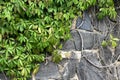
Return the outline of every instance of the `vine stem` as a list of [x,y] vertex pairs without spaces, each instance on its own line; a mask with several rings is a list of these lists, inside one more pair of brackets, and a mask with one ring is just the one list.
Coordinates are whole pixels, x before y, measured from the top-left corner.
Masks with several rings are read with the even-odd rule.
[[5,80],[8,80],[6,75],[5,74],[3,70],[2,72],[5,78]]
[[36,76],[32,74],[32,80],[36,80],[35,77]]

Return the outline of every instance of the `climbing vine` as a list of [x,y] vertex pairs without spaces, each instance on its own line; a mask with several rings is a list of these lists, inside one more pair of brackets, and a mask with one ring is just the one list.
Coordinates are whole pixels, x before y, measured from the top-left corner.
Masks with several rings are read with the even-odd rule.
[[94,6],[97,6],[98,12],[97,16],[101,19],[106,16],[109,16],[110,18],[114,18],[116,17],[116,13],[113,0],[0,0],[0,72],[4,72],[3,73],[11,78],[11,80],[26,80],[31,77],[30,76],[30,75],[33,71],[35,73],[36,68],[38,68],[38,64],[41,62],[45,61],[45,56],[53,55],[53,60],[51,61],[58,62],[62,59],[60,55],[55,51],[54,50],[63,48],[61,47],[63,46],[59,43],[66,40],[70,37],[69,30],[72,21],[74,17],[78,16],[82,16],[82,12],[87,9]]
[[114,36],[110,34],[110,39],[108,40],[103,40],[102,42],[102,46],[105,47],[109,46],[113,48],[117,47],[117,42],[120,40],[118,38],[112,37]]

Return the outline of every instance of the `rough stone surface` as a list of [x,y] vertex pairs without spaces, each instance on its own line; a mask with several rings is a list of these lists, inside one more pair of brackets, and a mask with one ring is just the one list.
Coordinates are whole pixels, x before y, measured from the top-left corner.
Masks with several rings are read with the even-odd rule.
[[[116,60],[120,54],[120,45],[118,45],[115,50],[114,60]],[[120,59],[119,58],[119,60],[120,60]]]
[[[105,36],[101,34],[94,32],[90,32],[83,30],[76,29],[78,30],[73,30],[71,31],[72,39],[67,41],[64,45],[63,48],[63,50],[81,50],[82,48],[82,44],[83,46],[83,48],[86,49],[92,49],[96,44],[98,48],[98,43],[101,43]],[[82,43],[83,41],[83,45]]]
[[79,17],[77,20],[76,27],[79,29],[81,29],[89,31],[93,31],[93,26],[92,28],[91,20],[88,13],[86,12],[84,12],[83,17],[83,19]]
[[[67,53],[71,54],[71,57],[64,58],[59,64],[57,64],[50,62],[46,65],[41,64],[40,70],[39,71],[37,75],[36,74],[36,79],[39,80],[52,80],[50,79],[55,80],[119,80],[120,74],[119,75],[120,70],[120,66],[119,62],[115,63],[116,64],[111,66],[111,63],[105,64],[104,60],[99,57],[101,57],[100,53],[100,49],[88,50],[87,49],[82,51],[76,51],[66,52],[67,55]],[[105,52],[106,51],[108,50],[106,49],[105,51],[103,50],[107,55],[108,53],[109,55],[109,50],[108,52]],[[109,59],[108,56],[107,59]],[[82,53],[82,57],[81,55]]]
[[[108,71],[106,69],[99,67],[102,66],[103,66],[100,61],[99,58],[99,53],[95,51],[95,53],[92,49],[91,51],[84,51],[83,53],[85,57],[86,55],[86,58],[81,58],[81,60],[79,64],[79,67],[77,69],[79,77],[79,80],[112,80],[113,79],[112,76],[112,74],[111,76],[108,72],[107,74]],[[109,76],[109,79],[106,77]]]
[[[80,76],[79,79],[80,80],[104,80],[104,75],[103,77],[102,71],[92,66],[83,59],[82,59],[79,65],[78,70],[78,75]],[[98,62],[97,60],[96,62]]]
[[[101,46],[102,41],[105,40],[109,39],[109,36],[112,32],[114,36],[120,38],[120,28],[119,24],[112,22],[111,21],[109,18],[105,18],[104,20],[96,20],[95,16],[93,14],[89,13],[85,13],[85,19],[88,19],[85,22],[85,25],[81,23],[84,22],[84,21],[82,18],[78,18],[77,21],[76,25],[77,29],[71,31],[72,39],[75,42],[72,42],[73,45],[66,43],[71,41],[68,40],[63,47],[63,50],[69,49],[70,50],[78,50],[80,51],[83,49],[82,53],[81,51],[82,56],[82,57],[79,63],[77,61],[76,65],[76,69],[75,70],[75,65],[73,69],[72,69],[73,74],[69,73],[68,69],[66,69],[64,70],[67,76],[63,76],[65,77],[61,80],[74,80],[72,76],[77,76],[77,78],[75,80],[120,80],[120,63],[119,61],[120,59],[118,58],[120,54],[120,45],[119,45],[114,49],[109,46],[107,47],[106,48]],[[71,65],[68,66],[71,66],[73,62],[71,60]],[[92,27],[92,25],[94,27],[94,31]],[[119,20],[118,18],[118,22],[120,22]],[[117,43],[120,44],[120,42]],[[95,52],[94,50],[95,48]],[[74,71],[76,70],[76,72]],[[70,78],[71,76],[72,78]],[[70,74],[72,75],[69,75]]]
[[72,39],[71,39],[67,41],[66,41],[63,47],[63,50],[76,50],[75,47],[74,42],[76,42]]
[[95,36],[96,33],[84,31],[79,31],[79,32],[81,35],[83,39],[83,48],[86,49],[92,49],[93,45],[94,47],[95,38],[96,34]]
[[108,64],[112,63],[113,59],[112,49],[111,49],[108,47],[104,48],[102,48],[101,51],[102,51],[100,55],[100,56],[102,59],[104,63],[104,64]]
[[117,67],[117,71],[116,69],[118,76],[117,74],[118,80],[120,80],[120,62],[119,62]]
[[108,27],[105,21],[106,20],[101,20],[99,21],[98,21],[96,26],[95,27],[96,30],[106,35],[107,35],[108,29]]
[[76,26],[78,29],[83,20],[81,17],[78,17],[76,22]]
[[56,64],[52,62],[48,62],[48,64],[47,65],[43,65],[46,63],[42,63],[40,67],[39,71],[36,76],[35,75],[36,80],[52,80],[50,79],[55,80],[70,80],[75,79],[76,80],[78,78],[76,74],[76,66],[80,60],[81,58],[81,52],[76,51],[64,52],[62,51],[61,55],[62,54],[63,55],[68,54],[66,55],[70,54],[70,56],[66,56],[66,59],[64,56],[64,59],[58,64]]
[[57,79],[61,77],[59,71],[58,73],[58,68],[57,67],[54,63],[50,62],[49,61],[47,65],[43,64],[41,64],[40,68],[39,72],[40,71],[36,76],[36,79],[39,79],[40,76],[40,80],[44,80],[53,79]]

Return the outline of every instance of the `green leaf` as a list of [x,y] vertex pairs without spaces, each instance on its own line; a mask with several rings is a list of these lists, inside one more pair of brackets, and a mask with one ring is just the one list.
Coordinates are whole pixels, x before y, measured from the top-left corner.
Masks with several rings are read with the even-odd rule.
[[114,41],[112,41],[112,46],[114,49],[117,45],[118,44]]
[[2,40],[2,34],[0,34],[0,43]]
[[21,56],[16,56],[12,59],[17,59]]
[[113,38],[114,41],[119,41],[119,39],[117,38]]
[[102,46],[105,47],[109,44],[105,41],[102,41]]
[[19,59],[18,62],[19,66],[23,66],[23,61]]
[[54,51],[52,57],[52,61],[56,63],[58,63],[62,60],[62,56],[56,51]]
[[32,75],[37,75],[35,74],[39,71],[40,65],[39,64],[35,65],[35,66],[33,70]]
[[110,33],[110,39],[113,40],[113,37]]
[[74,2],[73,0],[74,4],[78,4],[78,0],[74,0]]
[[27,76],[27,72],[26,68],[23,68],[21,72],[22,77],[23,76]]

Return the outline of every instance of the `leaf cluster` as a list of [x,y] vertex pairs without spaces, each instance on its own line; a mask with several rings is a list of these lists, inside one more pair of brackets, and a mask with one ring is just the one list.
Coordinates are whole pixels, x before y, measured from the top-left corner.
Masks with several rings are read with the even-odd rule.
[[102,42],[102,46],[105,47],[109,46],[113,48],[115,48],[117,45],[117,41],[118,43],[119,39],[114,37],[110,34],[110,39],[106,41],[104,39]]
[[115,19],[117,14],[115,10],[114,1],[112,0],[98,0],[99,4],[98,5],[99,9],[98,18],[101,19],[106,16],[108,16],[112,19]]

